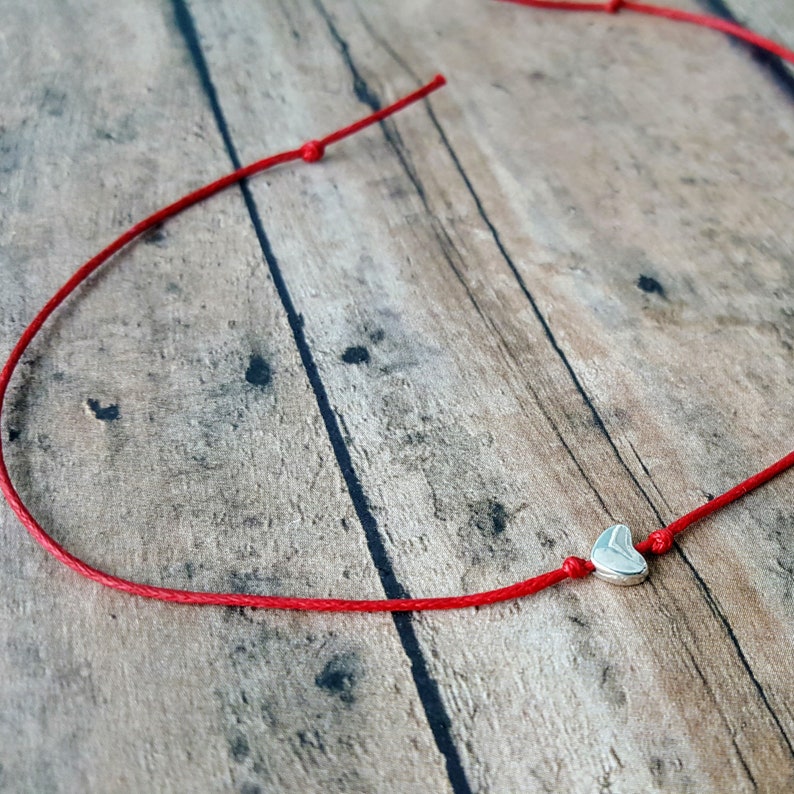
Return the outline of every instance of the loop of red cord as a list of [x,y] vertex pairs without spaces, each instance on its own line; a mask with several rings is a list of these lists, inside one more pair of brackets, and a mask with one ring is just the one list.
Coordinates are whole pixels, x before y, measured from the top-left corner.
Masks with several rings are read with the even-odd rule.
[[[189,591],[141,584],[108,574],[87,564],[67,551],[46,532],[27,509],[12,483],[4,460],[2,438],[0,433],[0,487],[11,508],[34,539],[58,560],[78,573],[100,584],[134,595],[173,603],[315,611],[360,612],[442,610],[486,605],[530,595],[564,580],[587,577],[594,569],[592,562],[576,557],[568,557],[560,568],[503,588],[468,595],[448,597],[364,600],[305,598]],[[426,85],[389,106],[319,140],[311,140],[300,147],[254,162],[192,192],[136,224],[78,269],[44,306],[22,334],[0,373],[0,421],[9,384],[21,357],[50,315],[87,278],[115,254],[146,232],[186,209],[255,174],[280,164],[301,159],[308,163],[320,161],[329,146],[423,98],[446,83],[444,77],[439,75]],[[653,533],[635,547],[641,553],[664,554],[672,548],[675,536],[692,524],[753,490],[794,465],[793,452],[721,495]],[[552,2],[537,0],[504,0],[530,6],[582,11],[603,11],[614,13],[621,8],[708,26],[732,34],[794,62],[794,53],[732,23],[675,10],[616,0],[604,4]]]

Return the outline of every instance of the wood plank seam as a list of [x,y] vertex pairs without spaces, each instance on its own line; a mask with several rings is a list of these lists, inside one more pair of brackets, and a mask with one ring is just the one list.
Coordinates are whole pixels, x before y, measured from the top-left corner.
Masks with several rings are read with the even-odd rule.
[[[407,590],[397,578],[358,476],[303,329],[302,319],[295,306],[267,236],[255,200],[245,180],[239,184],[246,207],[280,299],[336,457],[337,463],[346,483],[350,497],[366,537],[368,547],[385,592],[388,598],[409,598]],[[392,615],[403,648],[411,664],[411,673],[433,735],[439,750],[444,758],[451,787],[456,794],[468,794],[471,790],[458,751],[451,734],[451,721],[442,700],[437,682],[431,676],[413,625],[411,613]],[[184,39],[234,168],[239,168],[241,164],[208,66],[187,0],[172,0],[177,27]]]
[[[772,76],[774,80],[789,97],[794,98],[794,73],[788,65],[780,58],[758,47],[739,42],[731,38],[730,40],[740,46],[744,46],[751,54],[756,63]],[[714,14],[730,22],[741,24],[741,22],[733,12],[725,0],[696,0],[698,4]]]

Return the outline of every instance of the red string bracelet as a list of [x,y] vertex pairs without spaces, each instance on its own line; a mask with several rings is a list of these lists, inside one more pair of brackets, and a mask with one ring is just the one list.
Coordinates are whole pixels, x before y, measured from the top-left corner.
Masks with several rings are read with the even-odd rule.
[[635,2],[628,0],[609,0],[603,3],[589,2],[566,2],[562,0],[499,0],[526,6],[543,9],[585,12],[600,12],[614,14],[622,10],[632,11],[638,13],[706,27],[725,33],[763,49],[787,61],[794,63],[794,51],[778,43],[736,23],[713,16],[694,13],[678,9]]
[[[175,603],[320,611],[357,612],[441,610],[485,605],[529,595],[569,578],[582,578],[597,570],[597,563],[577,557],[568,557],[560,568],[503,588],[469,595],[451,597],[362,600],[287,597],[230,593],[198,592],[141,584],[108,574],[85,563],[56,542],[34,518],[13,486],[4,460],[2,441],[0,436],[0,487],[11,508],[34,539],[58,560],[78,573],[100,584],[134,595]],[[149,230],[197,203],[250,176],[280,164],[301,159],[309,163],[317,162],[323,157],[326,147],[339,141],[423,98],[446,83],[444,77],[438,74],[430,83],[389,106],[321,139],[309,141],[300,147],[250,164],[190,193],[139,222],[78,269],[44,306],[24,331],[0,373],[0,421],[9,383],[22,356],[47,319],[83,281],[115,254]],[[675,534],[761,485],[794,464],[794,451],[778,462],[662,529],[655,531],[644,541],[636,545],[636,552],[662,554],[670,550]]]

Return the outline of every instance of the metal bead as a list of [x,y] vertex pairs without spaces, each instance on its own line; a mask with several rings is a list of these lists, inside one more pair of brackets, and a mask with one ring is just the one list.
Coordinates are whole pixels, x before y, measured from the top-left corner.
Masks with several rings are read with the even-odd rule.
[[595,567],[594,576],[617,585],[625,586],[639,584],[647,578],[648,572],[647,562],[642,555],[637,552],[633,545],[630,528],[622,524],[616,524],[605,530],[596,541],[591,552],[591,560]]

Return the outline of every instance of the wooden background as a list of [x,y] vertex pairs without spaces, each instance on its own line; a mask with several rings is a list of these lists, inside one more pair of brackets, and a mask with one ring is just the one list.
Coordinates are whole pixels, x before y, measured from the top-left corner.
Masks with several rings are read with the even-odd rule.
[[[604,526],[625,520],[640,538],[791,450],[794,382],[794,74],[718,34],[632,15],[565,15],[476,0],[301,0],[99,2],[95,0],[0,0],[0,342],[4,356],[37,309],[82,261],[140,217],[233,167],[325,133],[445,72],[451,84],[420,105],[332,150],[322,164],[285,166],[186,213],[113,262],[59,312],[27,355],[11,391],[1,435],[15,483],[38,519],[77,556],[121,576],[174,587],[309,596],[446,595],[501,586],[556,566],[569,554],[584,555]],[[523,601],[473,611],[395,616],[290,614],[150,603],[100,588],[60,566],[33,543],[4,504],[0,510],[0,790],[12,792],[786,792],[794,790],[794,478],[787,475],[688,532],[640,588],[615,588],[594,579],[568,583]],[[735,15],[794,45],[794,12],[789,0],[735,0]]]

